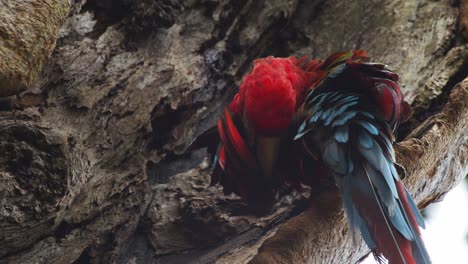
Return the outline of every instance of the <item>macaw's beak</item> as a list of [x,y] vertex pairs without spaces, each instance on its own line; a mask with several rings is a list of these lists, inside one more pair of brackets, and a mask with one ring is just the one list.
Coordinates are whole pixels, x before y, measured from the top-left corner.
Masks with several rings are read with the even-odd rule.
[[257,140],[256,151],[257,149],[257,157],[261,167],[263,173],[266,178],[272,178],[274,168],[279,156],[280,147],[281,139],[280,137],[258,137]]

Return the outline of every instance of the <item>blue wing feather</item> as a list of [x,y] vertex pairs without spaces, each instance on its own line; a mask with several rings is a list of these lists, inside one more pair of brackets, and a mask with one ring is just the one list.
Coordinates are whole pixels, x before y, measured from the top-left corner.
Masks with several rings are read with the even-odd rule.
[[[394,125],[390,126],[386,116],[375,102],[373,92],[379,89],[374,82],[378,79],[396,82],[399,76],[385,69],[385,65],[360,62],[360,52],[356,52],[356,57],[353,52],[333,55],[323,63],[322,68],[326,73],[308,96],[303,107],[308,116],[299,128],[296,138],[302,138],[304,147],[321,151],[323,161],[329,169],[341,192],[349,225],[355,240],[355,235],[359,230],[367,245],[378,254],[384,254],[393,263],[408,263],[409,256],[414,258],[417,264],[430,263],[430,259],[419,235],[408,215],[414,214],[417,224],[424,227],[424,222],[414,202],[407,192],[409,207],[402,204],[399,194],[402,185],[394,165],[395,156],[392,144],[394,138],[393,131]],[[410,241],[411,249],[408,248],[408,244],[404,240]],[[302,137],[309,132],[309,137]],[[397,93],[392,88],[391,92]]]
[[[376,244],[365,222],[359,214],[354,204],[352,192],[358,192],[366,196],[370,200],[375,199],[388,221],[402,236],[411,241],[417,240],[402,208],[399,204],[399,196],[395,183],[399,178],[393,163],[394,158],[393,147],[390,140],[376,125],[376,118],[371,114],[359,109],[359,97],[334,93],[327,93],[319,97],[313,107],[316,112],[309,118],[309,122],[302,123],[298,130],[296,139],[310,132],[309,124],[323,121],[322,125],[332,131],[332,136],[325,144],[323,151],[323,159],[329,168],[333,171],[336,181],[342,192],[344,205],[348,218],[350,228],[354,235],[358,229],[370,248],[375,248]],[[357,143],[358,153],[351,153],[347,147]],[[418,224],[424,224],[418,210],[415,214]],[[350,136],[352,126],[356,141],[352,142]],[[374,193],[369,191],[369,183],[375,189]],[[411,209],[415,211],[415,204],[410,200]],[[354,160],[356,157],[360,157],[356,168]],[[330,103],[331,98],[335,103]]]
[[357,123],[361,125],[363,127],[373,135],[375,136],[379,134],[379,132],[377,128],[375,126],[368,122],[364,121],[358,121]]
[[425,223],[423,218],[418,208],[415,203],[411,197],[411,196],[406,188],[405,189],[406,195],[408,199],[410,207],[411,207],[412,211],[414,214],[417,222],[420,227],[425,228]]
[[349,137],[348,136],[348,127],[346,126],[341,126],[337,128],[335,132],[335,140],[341,143],[345,143],[347,142]]
[[339,126],[344,124],[348,121],[355,116],[356,116],[357,112],[358,111],[350,111],[346,112],[341,115],[332,123],[332,127]]

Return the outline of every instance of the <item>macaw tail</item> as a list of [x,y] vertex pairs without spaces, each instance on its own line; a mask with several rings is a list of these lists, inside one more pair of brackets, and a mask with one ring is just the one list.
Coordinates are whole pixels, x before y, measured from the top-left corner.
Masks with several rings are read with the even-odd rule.
[[[350,228],[354,242],[359,232],[379,262],[385,257],[391,264],[419,264],[431,262],[421,238],[418,225],[424,228],[424,221],[416,206],[399,178],[395,168],[395,157],[392,145],[394,140],[393,129],[407,112],[403,103],[397,84],[390,79],[383,78],[391,74],[381,70],[381,66],[373,64],[356,63],[343,58],[347,54],[336,57],[341,60],[337,62],[327,62],[332,66],[317,88],[309,94],[304,106],[307,117],[299,128],[296,139],[301,139],[308,148],[317,150],[323,161],[330,170],[341,193]],[[373,101],[383,95],[383,101],[392,105],[378,105]],[[367,69],[362,75],[357,69]],[[373,74],[377,75],[379,80],[372,80]],[[397,108],[401,104],[404,108]],[[396,116],[395,111],[399,111]]]

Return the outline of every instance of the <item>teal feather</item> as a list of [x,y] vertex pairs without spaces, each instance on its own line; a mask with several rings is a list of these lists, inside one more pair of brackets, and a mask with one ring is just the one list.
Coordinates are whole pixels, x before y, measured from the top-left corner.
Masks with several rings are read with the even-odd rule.
[[361,232],[363,239],[368,246],[369,248],[373,249],[377,247],[377,246],[374,240],[373,240],[367,227],[365,224],[364,220],[361,218],[359,222],[359,228]]
[[309,123],[313,123],[317,122],[319,118],[322,114],[322,111],[320,111],[316,112],[309,120]]
[[341,115],[332,123],[332,127],[339,126],[344,124],[348,121],[355,116],[356,116],[357,112],[355,111],[348,111],[350,112],[346,112]]
[[381,200],[386,206],[386,208],[389,214],[393,214],[395,209],[397,205],[395,198],[396,198],[390,189],[388,184],[385,178],[383,175],[366,163],[364,163],[364,167],[366,172],[369,176],[369,178],[372,182],[373,185],[379,194]]
[[380,137],[385,145],[386,150],[390,153],[390,157],[392,162],[395,162],[396,160],[395,153],[391,142],[389,138],[385,136]]
[[347,110],[352,106],[353,106],[359,103],[358,102],[357,100],[355,101],[353,101],[340,106],[340,107],[333,112],[325,121],[324,125],[327,126],[338,116],[340,115]]
[[[358,149],[361,154],[374,169],[379,172],[383,175],[391,191],[395,198],[398,198],[398,195],[394,180],[388,164],[387,165],[387,160],[383,154],[381,149],[379,145],[372,139],[370,139],[371,143],[363,141],[366,145],[360,145],[363,146]],[[360,134],[366,134],[368,133],[362,132]],[[365,140],[368,140],[366,137]],[[369,147],[367,146],[372,145]]]
[[331,167],[338,173],[343,174],[347,172],[347,170],[346,153],[343,146],[339,143],[333,140],[331,140],[331,141],[326,147],[324,151],[324,158],[326,163]]
[[380,197],[380,201],[385,205],[383,208],[393,225],[403,236],[409,240],[413,239],[412,233],[408,224],[405,220],[402,210],[397,204],[398,194],[395,198],[389,187],[388,181],[386,181],[388,177],[382,175],[379,172],[372,168],[367,164],[365,166],[368,176]]
[[375,126],[368,122],[364,121],[358,121],[358,125],[359,124],[363,127],[373,135],[375,135],[375,136],[379,134],[379,133],[378,129]]
[[373,141],[371,137],[366,133],[364,132],[362,132],[358,134],[358,141],[359,139],[360,146],[366,149],[371,149],[373,145]]
[[411,196],[406,188],[405,187],[405,192],[408,199],[407,199],[409,203],[411,209],[415,216],[417,222],[420,227],[425,228],[425,223],[423,218],[419,210]]
[[387,162],[388,165],[389,163],[389,167],[392,175],[395,180],[399,180],[399,177],[395,167],[393,164],[393,161],[389,160],[388,156],[387,158],[386,156]]
[[299,139],[309,132],[311,129],[306,129],[308,130],[305,130],[295,135],[294,139],[292,140],[296,140],[295,141]]
[[341,126],[336,129],[334,136],[336,140],[337,141],[341,143],[346,143],[348,140],[348,126]]
[[361,115],[370,119],[374,119],[374,116],[367,112],[362,111],[361,113],[360,111],[360,115]]
[[326,110],[325,110],[320,117],[323,121],[324,120],[332,113],[333,109],[331,108]]
[[305,129],[307,124],[306,125],[306,121],[303,121],[298,130],[298,133],[302,133]]

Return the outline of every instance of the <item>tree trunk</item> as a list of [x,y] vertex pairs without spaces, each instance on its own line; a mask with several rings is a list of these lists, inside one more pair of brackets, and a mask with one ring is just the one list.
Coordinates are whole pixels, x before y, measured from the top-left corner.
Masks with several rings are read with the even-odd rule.
[[[405,183],[421,208],[439,199],[459,182],[468,171],[468,77],[468,47],[466,40],[468,1],[369,0],[307,0],[301,1],[203,0],[119,1],[77,0],[71,2],[71,11],[57,35],[57,45],[39,77],[16,100],[13,108],[0,112],[0,235],[0,263],[353,263],[369,252],[364,244],[352,245],[338,194],[331,191],[311,196],[293,191],[281,197],[269,214],[260,217],[248,211],[244,203],[236,196],[224,196],[219,186],[209,186],[209,170],[205,150],[184,154],[184,149],[194,137],[213,124],[220,111],[236,91],[239,82],[255,58],[267,56],[311,55],[322,58],[338,50],[365,49],[374,61],[386,63],[401,75],[404,94],[415,110],[412,119],[401,128],[396,149]],[[49,16],[33,16],[27,23],[34,23]]]

